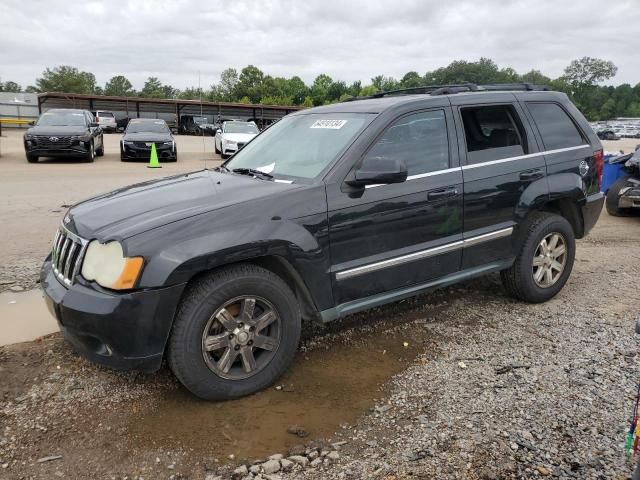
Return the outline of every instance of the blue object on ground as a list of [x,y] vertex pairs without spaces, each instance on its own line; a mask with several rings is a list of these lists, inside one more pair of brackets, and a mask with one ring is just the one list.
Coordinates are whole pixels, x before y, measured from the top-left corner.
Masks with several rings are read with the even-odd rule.
[[608,190],[615,181],[626,174],[623,168],[625,163],[618,163],[612,164],[605,162],[603,166],[603,172],[601,186],[601,192],[607,193]]

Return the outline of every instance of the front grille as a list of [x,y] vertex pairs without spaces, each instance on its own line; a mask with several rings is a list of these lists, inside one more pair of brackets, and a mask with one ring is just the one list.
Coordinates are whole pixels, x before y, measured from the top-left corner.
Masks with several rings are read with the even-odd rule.
[[55,274],[61,282],[68,286],[73,285],[74,280],[80,269],[82,261],[88,242],[73,234],[61,227],[56,234],[53,245],[52,256],[52,266]]
[[36,144],[41,147],[48,148],[70,148],[73,142],[72,137],[68,136],[35,136],[34,139]]

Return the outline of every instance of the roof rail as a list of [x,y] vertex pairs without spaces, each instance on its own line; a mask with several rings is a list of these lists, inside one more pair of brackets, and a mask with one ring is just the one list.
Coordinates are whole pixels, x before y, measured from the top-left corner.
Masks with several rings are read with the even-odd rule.
[[433,95],[431,96],[454,94],[464,92],[493,91],[547,91],[551,90],[547,86],[534,84],[526,82],[520,83],[505,83],[487,84],[479,85],[472,83],[441,85],[431,85],[378,92],[368,96],[347,98],[344,102],[369,99],[373,99],[397,95],[426,94]]

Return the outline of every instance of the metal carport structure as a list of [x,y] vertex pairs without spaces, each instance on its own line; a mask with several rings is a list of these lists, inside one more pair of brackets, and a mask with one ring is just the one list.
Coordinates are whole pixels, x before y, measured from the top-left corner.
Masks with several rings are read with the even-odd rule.
[[52,92],[38,93],[38,113],[42,112],[52,108],[78,108],[92,111],[99,110],[105,110],[114,112],[117,118],[163,118],[169,122],[173,120],[177,123],[181,115],[208,116],[213,120],[219,115],[223,118],[231,118],[245,120],[250,119],[277,120],[288,114],[302,108],[297,106],[284,106],[217,102],[193,100],[171,99],[159,99],[136,97],[108,96]]

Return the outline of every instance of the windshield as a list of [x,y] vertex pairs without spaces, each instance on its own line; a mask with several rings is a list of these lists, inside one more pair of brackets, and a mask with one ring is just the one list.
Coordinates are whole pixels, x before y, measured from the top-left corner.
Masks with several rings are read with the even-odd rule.
[[151,121],[147,121],[131,120],[127,126],[126,133],[169,133],[168,127],[165,121],[159,120]]
[[95,116],[102,117],[109,117],[113,118],[114,116],[115,115],[111,112],[106,112],[106,111],[104,112],[97,112],[97,115]]
[[228,122],[224,124],[224,133],[237,133],[258,134],[259,132],[255,124],[251,123],[237,122]]
[[86,118],[84,113],[75,111],[76,112],[62,111],[50,111],[42,114],[39,119],[36,125],[39,126],[86,126]]
[[286,117],[262,133],[237,153],[224,166],[229,169],[246,168],[260,170],[276,176],[311,179],[320,174],[353,140],[360,131],[373,119],[374,115],[370,114],[336,113],[330,114],[311,114]]
[[193,119],[194,123],[199,124],[209,123],[206,117],[193,117]]

